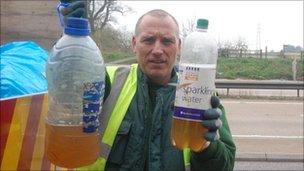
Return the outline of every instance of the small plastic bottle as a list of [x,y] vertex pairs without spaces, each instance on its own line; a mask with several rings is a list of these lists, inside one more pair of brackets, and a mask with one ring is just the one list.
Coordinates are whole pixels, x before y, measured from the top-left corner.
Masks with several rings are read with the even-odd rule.
[[207,130],[202,126],[201,122],[203,119],[204,111],[209,108],[211,108],[210,101],[212,95],[215,90],[215,79],[217,58],[218,54],[216,42],[207,32],[209,22],[205,19],[197,19],[197,29],[186,37],[182,48],[179,66],[179,78],[176,93],[172,127],[171,134],[172,140],[172,144],[178,148],[183,149],[188,147],[194,151],[198,151],[204,149],[207,141],[204,138],[204,134]]
[[46,74],[48,85],[48,100],[49,104],[48,113],[45,120],[46,126],[45,148],[48,159],[54,164],[62,167],[73,168],[88,165],[95,162],[99,155],[100,149],[99,145],[100,137],[98,132],[99,122],[98,118],[100,112],[104,94],[105,67],[103,58],[99,49],[96,44],[89,35],[90,31],[88,20],[80,18],[74,18],[70,17],[67,21],[64,31],[64,35],[54,46],[49,56],[46,67]]

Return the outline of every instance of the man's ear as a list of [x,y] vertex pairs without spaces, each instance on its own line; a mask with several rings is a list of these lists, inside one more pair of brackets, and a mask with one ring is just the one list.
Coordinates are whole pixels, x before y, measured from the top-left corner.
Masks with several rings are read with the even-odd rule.
[[178,48],[177,55],[181,55],[181,43],[182,43],[180,38],[178,38]]
[[136,40],[137,41],[135,36],[132,36],[132,49],[135,54],[136,54],[136,42],[137,44]]

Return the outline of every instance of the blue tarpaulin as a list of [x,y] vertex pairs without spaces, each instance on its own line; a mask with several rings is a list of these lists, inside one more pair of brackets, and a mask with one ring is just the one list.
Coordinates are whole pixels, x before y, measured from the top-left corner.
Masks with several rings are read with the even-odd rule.
[[1,52],[0,63],[0,79],[1,83],[0,92],[0,98],[5,98],[9,97],[42,92],[47,90],[47,84],[45,76],[45,67],[46,61],[48,57],[48,52],[46,51],[37,44],[31,41],[23,41],[21,42],[14,42],[2,45],[0,48]]

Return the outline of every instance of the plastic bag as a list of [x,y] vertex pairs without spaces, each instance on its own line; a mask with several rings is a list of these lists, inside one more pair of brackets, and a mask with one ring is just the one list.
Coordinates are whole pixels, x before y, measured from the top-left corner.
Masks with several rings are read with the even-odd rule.
[[22,95],[42,92],[47,90],[47,84],[45,76],[45,67],[46,61],[48,57],[48,52],[43,49],[37,44],[31,41],[25,41],[21,42],[14,42],[3,45],[0,48],[1,52],[0,77],[1,84],[0,91],[0,98],[6,98],[14,96],[18,96]]

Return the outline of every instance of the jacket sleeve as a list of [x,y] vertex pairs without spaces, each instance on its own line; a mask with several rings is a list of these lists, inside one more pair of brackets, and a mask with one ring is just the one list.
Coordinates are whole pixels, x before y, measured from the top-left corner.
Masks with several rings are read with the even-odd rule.
[[236,148],[234,143],[232,137],[228,123],[226,118],[226,114],[223,106],[221,104],[220,107],[221,111],[222,109],[222,114],[220,118],[223,124],[221,128],[219,129],[220,139],[214,142],[210,143],[209,147],[204,150],[201,152],[195,153],[197,152],[191,152],[191,159],[190,157],[191,169],[192,171],[201,170],[214,170],[218,171],[223,170],[227,171],[228,170],[233,170],[235,158],[235,154]]

